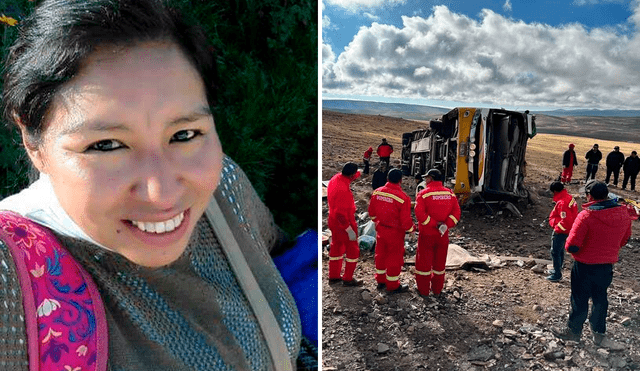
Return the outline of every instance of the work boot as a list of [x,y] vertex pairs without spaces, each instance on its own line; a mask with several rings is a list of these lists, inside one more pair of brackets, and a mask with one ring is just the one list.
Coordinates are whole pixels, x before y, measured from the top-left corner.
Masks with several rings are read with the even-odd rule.
[[349,281],[344,281],[343,279],[343,286],[355,287],[364,285],[362,281],[355,278],[353,278],[353,279]]
[[624,345],[607,338],[605,334],[602,334],[594,332],[593,337],[594,344],[599,347],[614,351],[624,350],[625,349]]
[[547,275],[546,279],[551,282],[557,282],[561,281],[562,277],[555,274],[552,274],[548,276]]
[[340,282],[343,280],[340,278],[330,278],[328,281],[329,285],[332,285]]
[[386,285],[385,283],[378,283],[377,286],[377,290],[381,290],[385,289]]
[[393,290],[386,292],[389,294],[403,293],[408,291],[409,290],[409,286],[405,284],[401,284],[399,287]]
[[551,330],[552,334],[558,338],[564,340],[579,342],[581,337],[581,333],[576,333],[567,327],[561,328],[563,329],[553,328]]

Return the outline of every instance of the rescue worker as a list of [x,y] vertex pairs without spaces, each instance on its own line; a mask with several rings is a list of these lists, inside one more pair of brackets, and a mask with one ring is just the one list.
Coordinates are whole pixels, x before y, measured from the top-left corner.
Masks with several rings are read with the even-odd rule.
[[[342,171],[331,178],[327,187],[327,199],[329,208],[328,225],[331,232],[331,240],[329,254],[329,283],[333,284],[341,281],[346,286],[358,286],[363,283],[352,276],[356,268],[360,252],[357,240],[357,225],[355,219],[356,208],[353,195],[350,189],[350,183],[360,176],[356,163],[349,162],[343,166]],[[344,272],[342,275],[343,257],[345,261]]]
[[[631,219],[626,209],[614,200],[608,198],[608,188],[603,182],[591,181],[585,187],[588,203],[583,204],[583,210],[578,214],[564,247],[573,255],[574,261],[571,273],[571,284],[570,311],[566,328],[551,328],[553,334],[562,340],[580,341],[585,320],[589,318],[594,345],[612,350],[624,350],[623,345],[605,337],[608,306],[607,290],[612,281],[614,264],[618,261],[619,251],[627,242],[631,235]],[[589,317],[589,298],[592,302],[591,314]]]
[[368,210],[369,215],[376,225],[376,238],[375,261],[376,271],[375,278],[378,284],[378,289],[386,288],[388,293],[398,293],[408,291],[408,285],[400,283],[400,275],[404,262],[404,241],[405,233],[414,232],[414,224],[411,214],[411,200],[401,188],[402,171],[398,169],[392,169],[388,174],[388,181],[384,186],[377,189],[372,194]]
[[591,179],[595,180],[595,176],[597,172],[599,162],[602,158],[602,154],[599,150],[598,144],[594,144],[591,150],[586,153],[585,158],[587,161],[586,174],[586,178],[585,183]]
[[371,157],[373,152],[373,148],[371,146],[364,152],[363,156],[363,160],[364,164],[363,174],[369,174],[370,162]]
[[617,187],[618,183],[619,176],[620,170],[623,165],[625,158],[624,154],[620,150],[620,146],[615,146],[613,151],[608,154],[606,158],[606,176],[605,183],[610,184],[610,179],[612,172],[614,177],[613,186]]
[[387,142],[386,138],[382,138],[382,140],[381,144],[377,147],[377,151],[376,152],[379,157],[381,162],[386,162],[387,166],[390,166],[390,157],[393,152],[393,147],[388,143]]
[[554,195],[553,200],[556,204],[549,216],[549,224],[553,229],[551,241],[551,247],[550,251],[553,264],[553,269],[550,275],[546,279],[552,282],[560,281],[562,277],[562,270],[564,259],[566,239],[570,231],[574,221],[578,213],[578,208],[576,200],[565,190],[561,182],[556,181],[551,183],[550,188]]
[[562,166],[563,164],[563,169],[561,177],[561,182],[564,184],[570,184],[573,170],[573,167],[578,165],[576,154],[574,150],[575,145],[570,142],[568,150],[564,151],[563,158]]
[[428,296],[431,290],[436,296],[440,294],[444,285],[446,260],[448,251],[449,237],[448,230],[458,224],[461,213],[457,198],[451,190],[443,186],[441,172],[436,169],[431,169],[425,175],[426,188],[416,195],[415,214],[418,222],[419,230],[418,246],[415,267],[415,274],[417,287],[421,296]]

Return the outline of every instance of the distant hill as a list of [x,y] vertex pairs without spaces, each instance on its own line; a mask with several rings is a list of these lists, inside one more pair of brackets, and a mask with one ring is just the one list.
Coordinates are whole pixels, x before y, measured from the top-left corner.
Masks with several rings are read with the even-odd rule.
[[[640,111],[624,110],[554,110],[533,112],[536,116],[536,123],[538,132],[543,133],[586,137],[607,140],[640,143]],[[323,109],[342,113],[355,114],[377,115],[415,120],[428,120],[437,118],[451,110],[446,108],[407,104],[344,100],[323,100]]]
[[545,111],[533,112],[535,113],[544,114],[550,116],[557,116],[561,117],[570,116],[597,117],[626,117],[630,118],[635,117],[640,117],[640,111],[636,110],[554,110],[550,111]]
[[388,103],[364,101],[344,100],[323,100],[322,107],[324,109],[342,113],[378,115],[415,120],[429,120],[441,116],[451,110],[447,108],[434,107],[419,105],[395,103]]
[[[388,103],[367,101],[345,100],[323,100],[323,109],[345,113],[368,114],[380,114],[385,116],[406,118],[423,120],[442,115],[450,110],[449,108],[397,103]],[[589,110],[562,110],[554,110],[530,111],[537,115],[541,115],[561,117],[617,117],[640,118],[640,110],[599,110],[595,109]]]

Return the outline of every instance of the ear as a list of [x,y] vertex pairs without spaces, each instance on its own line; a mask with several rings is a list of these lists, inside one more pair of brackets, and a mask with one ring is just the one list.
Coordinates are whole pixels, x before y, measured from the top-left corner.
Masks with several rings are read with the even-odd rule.
[[35,141],[31,139],[31,136],[28,132],[26,127],[19,118],[14,116],[15,121],[20,129],[22,141],[25,149],[29,157],[33,164],[39,172],[45,172],[44,170],[45,168],[41,150]]

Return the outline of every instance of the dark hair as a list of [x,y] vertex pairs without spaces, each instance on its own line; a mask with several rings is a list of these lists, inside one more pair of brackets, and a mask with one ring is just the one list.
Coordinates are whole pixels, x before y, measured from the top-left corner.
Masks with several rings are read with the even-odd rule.
[[590,195],[596,200],[603,200],[607,198],[609,192],[606,184],[600,181],[590,180],[585,186],[585,192]]
[[392,183],[399,183],[402,179],[402,171],[399,169],[393,168],[395,169],[390,170],[387,176],[388,181]]
[[423,176],[426,177],[430,177],[435,181],[442,181],[443,179],[442,174],[439,170],[434,168],[435,169],[431,169]]
[[354,175],[357,171],[358,169],[358,165],[352,162],[349,162],[343,166],[341,174],[345,176],[350,176]]
[[555,181],[550,184],[550,190],[553,192],[559,192],[563,190],[564,189],[564,185],[560,182],[559,181]]
[[100,46],[110,45],[127,47],[148,41],[169,41],[175,43],[190,61],[201,76],[204,84],[209,105],[213,106],[215,95],[215,66],[204,32],[183,16],[182,12],[166,0],[44,0],[20,26],[17,40],[10,50],[5,62],[4,87],[2,94],[3,113],[6,120],[14,124],[19,120],[26,127],[29,141],[38,145],[52,101],[62,85],[74,78],[90,55]]

